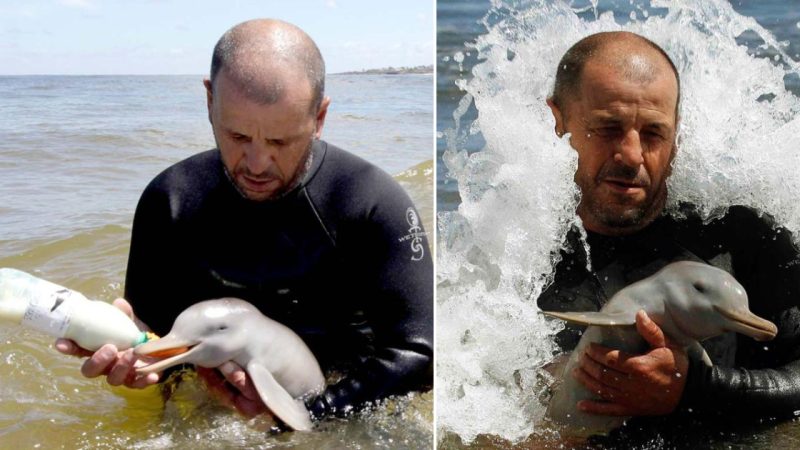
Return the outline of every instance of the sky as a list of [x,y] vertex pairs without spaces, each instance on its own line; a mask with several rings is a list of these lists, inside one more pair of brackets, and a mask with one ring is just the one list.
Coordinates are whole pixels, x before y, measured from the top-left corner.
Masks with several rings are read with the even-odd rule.
[[229,0],[219,1],[197,0],[0,0],[0,75],[45,74],[207,74],[214,44],[227,29],[238,23],[252,18],[269,17],[288,21],[305,30],[317,43],[325,59],[328,73],[387,67],[430,65],[434,62],[435,36],[434,30],[435,0]]

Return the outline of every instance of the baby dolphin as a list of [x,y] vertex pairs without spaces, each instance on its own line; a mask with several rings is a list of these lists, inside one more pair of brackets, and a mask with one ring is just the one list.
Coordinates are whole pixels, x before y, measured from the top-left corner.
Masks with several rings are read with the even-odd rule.
[[759,341],[771,340],[777,335],[777,328],[773,323],[757,316],[749,311],[747,296],[743,287],[727,272],[709,265],[688,261],[682,261],[669,264],[653,275],[623,288],[608,301],[599,312],[543,312],[545,315],[588,326],[564,368],[561,385],[557,387],[548,406],[546,416],[561,427],[563,436],[584,437],[607,433],[621,424],[628,418],[587,414],[578,410],[577,403],[581,400],[598,398],[572,376],[573,369],[578,366],[582,354],[592,342],[631,353],[644,353],[649,347],[635,328],[635,315],[640,310],[644,310],[653,321],[660,326],[665,335],[691,352],[697,352],[709,366],[711,361],[698,342],[730,331],[741,333]]
[[324,386],[325,380],[315,357],[300,337],[287,327],[264,316],[256,307],[244,301],[232,297],[200,302],[189,307],[177,317],[170,332],[162,338],[137,346],[134,351],[138,356],[159,356],[179,354],[137,369],[138,373],[153,373],[180,364],[189,363],[208,368],[215,368],[228,361],[234,361],[243,367],[249,375],[261,399],[271,412],[294,430],[310,430],[312,426],[307,409],[299,398],[320,391]]

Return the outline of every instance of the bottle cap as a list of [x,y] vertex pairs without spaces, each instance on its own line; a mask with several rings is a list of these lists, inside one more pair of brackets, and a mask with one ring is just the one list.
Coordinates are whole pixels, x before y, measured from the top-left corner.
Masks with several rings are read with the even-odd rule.
[[159,335],[158,337],[155,333],[149,332],[141,332],[139,337],[134,343],[134,347],[139,345],[150,341],[153,340],[159,339]]

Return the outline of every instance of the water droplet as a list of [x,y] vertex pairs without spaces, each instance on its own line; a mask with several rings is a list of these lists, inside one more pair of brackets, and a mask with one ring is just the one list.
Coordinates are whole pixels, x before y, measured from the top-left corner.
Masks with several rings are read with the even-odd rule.
[[800,410],[795,410],[793,413],[795,417],[800,416]]
[[679,373],[677,373],[674,375],[678,378],[680,378],[683,376]]
[[764,346],[763,349],[765,351],[769,351],[769,347],[768,346]]
[[444,56],[442,60],[444,61],[442,62],[448,62],[450,61],[450,57],[448,56]]
[[635,11],[631,11],[630,16],[629,14],[630,20],[635,21],[636,19],[636,15]]

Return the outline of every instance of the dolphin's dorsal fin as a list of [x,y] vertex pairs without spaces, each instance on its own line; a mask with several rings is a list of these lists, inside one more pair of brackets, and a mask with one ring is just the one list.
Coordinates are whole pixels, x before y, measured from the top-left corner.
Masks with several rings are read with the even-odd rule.
[[270,372],[262,365],[256,362],[251,361],[246,368],[261,399],[273,414],[294,430],[303,431],[307,431],[311,429],[312,425],[308,411],[301,401],[295,399],[278,383]]
[[635,315],[628,312],[605,313],[603,312],[554,312],[541,311],[544,315],[556,318],[570,322],[588,326],[590,325],[599,326],[626,326],[635,324]]

